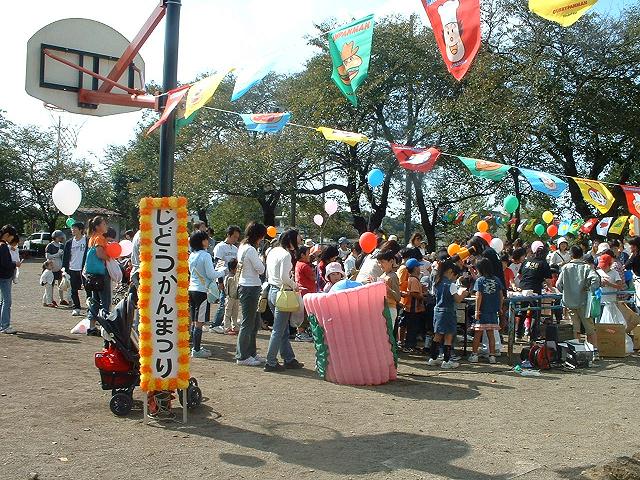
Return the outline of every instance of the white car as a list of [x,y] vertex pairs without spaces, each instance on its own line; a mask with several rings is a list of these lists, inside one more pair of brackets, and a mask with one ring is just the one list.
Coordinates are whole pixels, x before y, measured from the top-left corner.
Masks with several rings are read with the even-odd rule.
[[31,234],[27,240],[25,240],[22,247],[23,251],[27,251],[31,254],[40,254],[44,255],[44,251],[46,246],[51,242],[51,234],[48,232],[37,232],[32,234]]

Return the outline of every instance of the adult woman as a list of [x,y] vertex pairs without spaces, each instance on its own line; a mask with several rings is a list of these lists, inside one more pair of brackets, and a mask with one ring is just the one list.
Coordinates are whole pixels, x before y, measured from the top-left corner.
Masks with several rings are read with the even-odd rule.
[[105,234],[108,230],[108,225],[105,219],[99,215],[89,220],[87,233],[89,238],[87,255],[84,270],[89,304],[89,308],[87,314],[90,324],[86,334],[89,336],[100,336],[100,332],[95,326],[96,318],[101,310],[109,313],[111,301],[111,281],[106,268],[106,262],[108,259],[105,249],[107,242]]
[[557,250],[551,254],[549,263],[552,265],[556,265],[561,266],[571,261],[571,255],[569,251],[569,246],[568,242],[565,237],[560,237],[557,241]]
[[260,257],[257,249],[260,243],[267,235],[267,229],[263,224],[252,222],[245,229],[245,238],[238,250],[238,269],[240,273],[238,293],[241,312],[240,328],[237,341],[236,360],[238,365],[253,366],[263,365],[267,361],[259,356],[256,349],[256,336],[260,326],[259,316],[257,312],[258,305],[261,294],[261,281],[260,277],[265,271],[265,267]]
[[[274,323],[268,349],[266,363],[264,370],[268,372],[282,371],[286,368],[291,369],[301,369],[304,365],[296,360],[289,338],[289,327],[292,313],[280,311],[276,305],[277,295],[282,288],[287,290],[298,291],[298,286],[292,277],[293,263],[293,257],[298,248],[298,244],[302,239],[296,229],[288,229],[280,236],[280,245],[272,249],[267,256],[267,277],[269,284],[269,305],[274,315]],[[284,365],[279,364],[277,360],[278,353],[280,353],[284,361]]]
[[11,251],[9,245],[18,235],[16,229],[11,225],[5,225],[0,230],[0,333],[9,334],[15,334],[17,331],[10,326],[11,318],[11,308],[12,304],[11,293],[16,264],[11,257]]
[[410,241],[406,248],[420,248],[423,241],[423,236],[420,232],[416,232],[410,237]]
[[[383,273],[377,261],[377,256],[379,252],[386,251],[392,251],[395,256],[400,252],[401,248],[397,241],[393,240],[389,240],[381,245],[380,248],[375,250],[370,254],[366,256],[359,270],[356,281],[362,283],[366,283],[377,280]],[[419,249],[417,247],[415,251],[422,260],[422,255]]]
[[224,266],[221,270],[214,269],[213,260],[208,251],[210,239],[206,231],[198,230],[191,235],[189,242],[191,252],[189,258],[190,284],[188,289],[190,308],[192,347],[191,358],[205,358],[211,356],[211,352],[205,348],[201,348],[202,330],[204,324],[210,321],[210,306],[207,293],[209,284],[214,283],[225,274],[227,270]]

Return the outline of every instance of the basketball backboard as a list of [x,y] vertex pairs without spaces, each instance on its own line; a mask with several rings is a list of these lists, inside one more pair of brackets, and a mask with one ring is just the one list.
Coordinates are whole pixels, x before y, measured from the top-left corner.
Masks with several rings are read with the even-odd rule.
[[[97,116],[104,116],[140,110],[140,106],[82,102],[80,93],[87,91],[97,92],[109,85],[109,93],[125,96],[131,96],[133,91],[143,95],[145,63],[138,53],[119,78],[111,79],[129,90],[122,89],[82,71],[86,69],[103,77],[109,76],[113,67],[131,43],[121,34],[109,26],[93,20],[78,18],[58,20],[42,28],[31,37],[27,44],[27,55],[25,89],[29,95],[69,112]],[[68,64],[72,64],[82,68],[78,69]]]

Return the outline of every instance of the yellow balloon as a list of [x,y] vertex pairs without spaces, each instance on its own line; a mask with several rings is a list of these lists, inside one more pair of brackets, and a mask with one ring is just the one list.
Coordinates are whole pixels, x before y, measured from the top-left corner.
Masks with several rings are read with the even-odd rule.
[[554,217],[554,215],[553,213],[549,211],[545,211],[542,215],[542,219],[546,222],[545,223],[549,224],[553,221]]

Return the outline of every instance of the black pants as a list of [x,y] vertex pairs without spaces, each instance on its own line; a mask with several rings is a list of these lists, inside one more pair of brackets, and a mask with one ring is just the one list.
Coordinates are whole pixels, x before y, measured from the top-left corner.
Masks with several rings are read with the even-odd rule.
[[83,287],[83,280],[81,271],[76,271],[70,270],[69,273],[70,277],[71,295],[73,309],[80,309],[81,307],[79,296],[79,292]]
[[423,312],[417,313],[404,311],[404,322],[406,326],[407,331],[406,336],[405,347],[410,348],[415,348],[417,345],[417,337],[420,331],[425,323],[425,313]]

